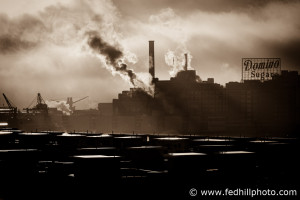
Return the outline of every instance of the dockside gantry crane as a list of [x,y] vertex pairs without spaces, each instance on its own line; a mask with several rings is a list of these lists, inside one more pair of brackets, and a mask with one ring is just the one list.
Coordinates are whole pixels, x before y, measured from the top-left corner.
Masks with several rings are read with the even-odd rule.
[[11,114],[17,114],[17,108],[7,97],[3,92],[3,96],[8,106],[8,112]]
[[73,101],[72,97],[68,97],[67,100],[67,102],[66,102],[69,106],[69,108],[72,112],[72,114],[75,110],[75,106],[73,106],[74,104],[85,99],[89,97],[90,96],[85,96],[87,97],[84,97],[78,100],[74,101]]
[[48,106],[45,102],[40,93],[38,93],[37,96],[36,101],[36,105],[32,108],[29,107],[33,104],[33,103],[35,99],[34,99],[28,107],[23,110],[26,110],[28,114],[29,112],[36,113],[41,113],[48,114]]

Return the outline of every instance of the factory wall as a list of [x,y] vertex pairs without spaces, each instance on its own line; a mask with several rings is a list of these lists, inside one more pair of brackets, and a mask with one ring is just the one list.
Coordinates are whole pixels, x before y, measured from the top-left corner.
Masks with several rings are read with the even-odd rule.
[[155,96],[152,97],[140,90],[132,89],[129,91],[124,91],[120,94],[118,99],[114,99],[112,105],[112,117],[101,120],[106,125],[101,128],[108,127],[117,132],[170,132],[170,131],[189,134],[210,134],[219,135],[223,134],[234,135],[246,135],[259,136],[278,135],[280,136],[296,134],[299,129],[299,75],[294,72],[283,71],[282,75],[276,77],[272,80],[263,82],[257,81],[231,82],[226,84],[226,88],[216,83],[211,79],[209,81],[197,82],[195,71],[190,70],[183,71],[177,76],[168,81],[161,81],[157,80],[155,84]]

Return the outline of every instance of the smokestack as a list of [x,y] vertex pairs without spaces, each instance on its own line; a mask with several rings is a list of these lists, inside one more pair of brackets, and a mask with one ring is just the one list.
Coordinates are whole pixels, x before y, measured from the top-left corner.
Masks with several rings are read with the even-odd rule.
[[185,55],[185,62],[184,71],[187,71],[188,63],[188,54],[187,53],[183,54]]
[[152,81],[155,77],[155,70],[154,55],[154,41],[149,41],[149,72],[152,77]]

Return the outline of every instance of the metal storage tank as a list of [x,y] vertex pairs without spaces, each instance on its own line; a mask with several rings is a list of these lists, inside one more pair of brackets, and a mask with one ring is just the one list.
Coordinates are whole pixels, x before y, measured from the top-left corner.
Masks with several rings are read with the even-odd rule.
[[168,161],[168,171],[171,178],[177,181],[197,181],[199,182],[201,176],[204,176],[205,172],[208,167],[208,155],[204,153],[187,152],[185,153],[169,153],[167,157]]
[[127,154],[128,158],[132,161],[135,166],[135,167],[143,169],[160,170],[164,169],[164,159],[163,155],[164,155],[165,148],[164,148],[160,146],[141,146],[137,147],[130,147]]
[[189,140],[188,138],[174,137],[162,137],[158,138],[153,138],[152,144],[159,146],[163,146],[167,148],[167,151],[171,153],[174,152],[185,152],[189,145]]
[[86,138],[87,143],[86,146],[89,147],[109,147],[113,146],[113,136],[109,134],[102,134],[98,135],[99,134],[95,135],[88,135]]
[[80,182],[78,183],[89,184],[95,184],[99,186],[105,185],[108,184],[117,183],[120,179],[120,157],[118,156],[95,155],[94,155],[77,155],[79,156],[74,156],[75,166],[75,178]]
[[116,146],[119,150],[123,150],[127,148],[127,147],[131,147],[142,146],[144,144],[145,140],[146,139],[141,136],[123,136],[119,137],[114,137],[114,146]]
[[6,148],[13,145],[14,143],[14,137],[13,132],[9,131],[0,131],[0,147],[2,148]]
[[17,137],[18,141],[19,139],[19,144],[21,148],[36,148],[40,149],[44,147],[45,145],[50,143],[51,135],[50,137],[49,133],[36,132],[37,133],[19,133]]
[[224,180],[224,184],[228,183],[237,184],[253,184],[253,180],[254,182],[256,177],[257,156],[255,152],[243,151],[222,151],[224,152],[219,152],[217,160],[218,164],[217,168],[220,169],[222,180]]
[[86,136],[80,134],[72,133],[62,133],[64,134],[60,135],[57,136],[58,140],[58,144],[61,145],[65,146],[67,148],[75,148],[86,147]]
[[8,149],[4,150],[0,150],[1,159],[4,163],[5,164],[3,169],[4,181],[5,179],[11,184],[19,182],[25,183],[28,181],[33,180],[36,176],[38,172],[37,169],[37,163],[40,157],[39,152],[40,154],[40,151],[36,149]]
[[90,147],[88,148],[81,148],[77,149],[77,152],[75,152],[79,155],[100,155],[115,156],[117,153],[117,149],[114,147]]

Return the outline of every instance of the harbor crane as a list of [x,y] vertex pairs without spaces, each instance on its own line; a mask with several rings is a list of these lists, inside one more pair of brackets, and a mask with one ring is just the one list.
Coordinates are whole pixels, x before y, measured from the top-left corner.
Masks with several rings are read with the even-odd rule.
[[40,93],[38,93],[36,99],[36,105],[32,108],[30,108],[33,103],[35,100],[35,99],[32,101],[28,107],[23,110],[26,110],[28,114],[31,110],[32,113],[41,113],[48,114],[48,106],[45,102]]
[[9,113],[14,114],[18,113],[17,112],[17,108],[7,97],[3,92],[3,96],[8,106],[9,112]]
[[68,97],[67,100],[67,104],[69,104],[69,108],[73,113],[75,110],[75,106],[73,106],[74,104],[85,99],[89,97],[90,96],[85,96],[87,97],[84,97],[78,100],[74,101],[73,101],[72,97]]

